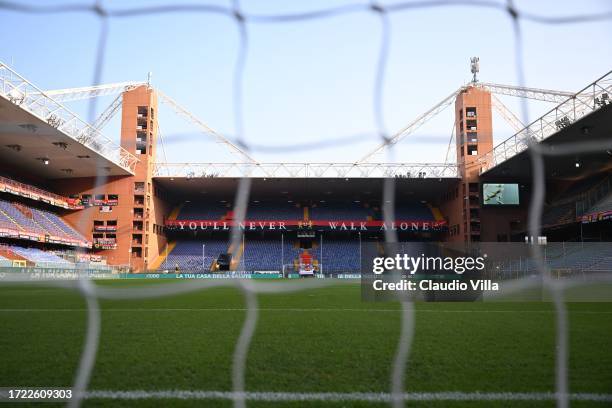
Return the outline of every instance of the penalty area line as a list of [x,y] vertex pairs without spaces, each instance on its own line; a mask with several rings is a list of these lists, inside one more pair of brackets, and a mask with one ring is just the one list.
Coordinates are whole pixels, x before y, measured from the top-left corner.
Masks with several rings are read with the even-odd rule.
[[[159,399],[202,400],[220,399],[225,400],[232,400],[243,397],[250,401],[278,402],[283,401],[318,401],[341,402],[355,401],[372,402],[392,402],[392,393],[339,393],[335,392],[323,393],[265,392],[243,392],[183,390],[170,390],[148,391],[140,390],[126,391],[92,390],[86,392],[85,399],[112,399],[116,400]],[[402,394],[401,398],[406,401],[553,401],[557,399],[558,394],[550,392],[411,392]],[[612,394],[590,393],[569,393],[569,400],[579,401],[612,402]]]

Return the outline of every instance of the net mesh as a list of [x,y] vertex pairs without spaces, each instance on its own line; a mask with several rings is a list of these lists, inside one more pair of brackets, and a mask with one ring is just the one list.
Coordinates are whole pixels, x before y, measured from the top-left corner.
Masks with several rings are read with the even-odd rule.
[[[372,105],[376,129],[375,137],[386,145],[387,162],[393,163],[393,145],[385,127],[383,92],[391,35],[389,15],[413,10],[462,6],[498,10],[501,17],[509,19],[512,23],[514,35],[515,70],[520,86],[525,86],[522,22],[528,22],[546,25],[564,25],[612,20],[612,12],[559,16],[551,16],[531,13],[517,8],[513,2],[444,0],[402,1],[389,5],[373,2],[350,4],[298,13],[280,14],[252,14],[244,11],[239,0],[233,0],[229,6],[171,3],[158,5],[115,9],[107,7],[102,1],[82,4],[28,4],[0,0],[0,11],[33,14],[85,13],[97,16],[100,22],[100,31],[95,43],[96,57],[91,85],[100,84],[105,61],[111,20],[180,12],[223,15],[233,22],[239,34],[240,44],[234,67],[233,80],[233,113],[236,132],[234,142],[247,153],[251,148],[245,137],[243,122],[243,84],[251,26],[328,19],[354,13],[370,13],[378,17],[380,24],[380,40],[375,72]],[[235,286],[241,290],[246,301],[247,313],[234,351],[232,370],[232,391],[229,396],[237,408],[246,406],[245,378],[246,358],[258,320],[257,295],[263,293],[285,293],[341,284],[337,281],[325,280],[284,284],[231,280],[197,281],[154,287],[132,288],[105,288],[86,278],[73,282],[50,281],[45,284],[78,290],[85,299],[87,306],[87,329],[84,347],[73,385],[76,397],[69,402],[69,407],[81,406],[95,363],[95,358],[99,343],[101,323],[99,299],[137,299],[169,296],[221,286]],[[568,389],[568,318],[563,295],[565,289],[586,282],[569,279],[562,282],[552,279],[538,245],[532,245],[532,253],[547,288],[552,294],[556,319],[556,334],[555,393],[550,397],[555,399],[558,407],[569,407],[570,396]],[[531,142],[529,152],[533,170],[533,191],[529,214],[529,234],[533,237],[540,237],[545,188],[544,155],[567,155],[610,149],[612,143],[569,143],[564,148],[553,151]],[[415,330],[413,302],[407,299],[402,301],[401,330],[390,376],[390,401],[393,407],[401,407],[411,397],[404,392],[407,363]],[[249,178],[241,178],[234,200],[235,225],[242,223],[245,216],[250,192],[251,182]],[[393,178],[386,178],[383,189],[383,218],[390,223],[394,213],[395,184]],[[534,280],[519,279],[503,287],[500,296],[534,286]],[[346,137],[298,147],[313,149],[346,144]],[[90,124],[95,120],[97,108],[95,97],[89,104],[88,117]],[[237,248],[243,231],[236,227],[231,232],[231,243]],[[527,101],[522,99],[522,123],[529,123]],[[396,231],[386,230],[385,237],[386,242],[397,242]],[[612,282],[610,278],[603,276],[598,281]],[[261,145],[256,150],[266,150]]]

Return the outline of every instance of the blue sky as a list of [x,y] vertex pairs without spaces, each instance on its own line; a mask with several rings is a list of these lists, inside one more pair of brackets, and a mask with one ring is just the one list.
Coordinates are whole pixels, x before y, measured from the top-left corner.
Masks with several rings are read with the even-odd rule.
[[[374,76],[381,32],[379,19],[370,12],[353,14],[313,21],[267,25],[248,23],[249,50],[244,79],[244,126],[246,142],[261,145],[287,146],[360,134],[368,135],[339,146],[314,151],[254,152],[255,159],[271,162],[353,162],[378,144],[372,106]],[[517,85],[512,22],[503,11],[461,6],[403,11],[390,16],[391,38],[383,100],[385,127],[392,134],[470,79],[469,57],[480,56],[482,81]],[[239,41],[235,21],[221,15],[176,13],[110,20],[108,41],[102,75],[102,83],[145,79],[149,71],[153,73],[153,85],[178,101],[210,126],[224,134],[234,135],[232,77]],[[0,10],[0,58],[43,90],[84,86],[91,84],[101,20],[90,14],[76,13],[32,15]],[[526,86],[576,91],[612,69],[612,45],[609,40],[612,20],[594,23],[565,25],[542,25],[523,21]],[[236,158],[162,104],[159,115],[168,162],[230,162]],[[401,143],[395,151],[395,160],[406,162],[443,162],[452,126],[452,109],[448,109]],[[564,1],[514,1],[519,9],[550,16],[612,11],[612,3],[604,0]],[[283,13],[312,10],[340,4],[355,4],[359,0],[261,1],[242,0],[242,8],[250,13]],[[111,8],[139,7],[154,4],[172,4],[172,1],[106,1],[102,3]],[[499,116],[494,116],[495,141],[499,142],[514,132]],[[532,120],[553,106],[543,103],[529,102],[529,115]],[[103,130],[110,137],[118,140],[119,116]],[[519,100],[503,96],[504,103],[519,114]],[[68,105],[86,117],[87,103],[79,102]],[[97,109],[101,111],[113,98],[100,98]],[[227,1],[210,1],[205,4],[227,5]],[[37,4],[61,3],[56,1],[41,1]]]

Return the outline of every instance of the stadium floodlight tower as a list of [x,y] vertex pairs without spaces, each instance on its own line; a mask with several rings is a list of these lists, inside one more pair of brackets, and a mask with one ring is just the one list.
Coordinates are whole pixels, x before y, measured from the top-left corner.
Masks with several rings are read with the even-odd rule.
[[479,72],[479,57],[472,57],[470,60],[471,72],[473,75],[472,83],[476,83],[478,82],[477,75]]
[[476,165],[483,155],[493,149],[492,98],[492,94],[488,89],[478,86],[477,74],[479,70],[479,57],[472,57],[470,66],[473,77],[472,83],[461,91],[455,98],[455,135],[456,159],[461,177],[457,195],[459,199],[451,203],[443,210],[449,219],[449,226],[459,233],[453,235],[449,240],[466,241],[480,241],[480,228],[479,169]]

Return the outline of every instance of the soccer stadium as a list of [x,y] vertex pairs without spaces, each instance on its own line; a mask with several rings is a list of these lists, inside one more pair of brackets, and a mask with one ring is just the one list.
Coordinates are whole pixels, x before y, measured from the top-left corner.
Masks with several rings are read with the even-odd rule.
[[[561,27],[572,37],[586,41],[584,27],[605,33],[612,16],[596,4],[582,11],[561,1],[557,15],[521,8],[524,2],[339,2],[267,6],[243,4],[136,2],[133,6],[106,2],[54,3],[0,2],[0,33],[8,48],[0,54],[0,399],[9,406],[404,407],[612,407],[612,60],[603,56],[582,73],[539,55],[553,76],[541,85],[531,81],[523,48],[533,26]],[[292,53],[307,53],[288,28],[331,23],[322,41],[334,44],[339,18],[355,18],[357,24],[379,23],[382,41],[368,58],[375,90],[365,104],[376,126],[373,135],[302,137],[317,128],[304,104],[294,108],[288,101],[310,98],[309,87],[318,87],[301,73],[261,76],[273,62],[256,60],[261,49],[288,46],[279,62],[303,61]],[[390,24],[414,13],[432,18],[453,9],[464,17],[510,23],[508,45],[472,45],[474,28],[456,28],[469,44],[460,53],[462,72],[435,79],[425,69],[412,67],[428,94],[421,95],[392,82],[394,65],[404,67],[390,49],[401,38]],[[209,44],[186,59],[207,48],[223,46],[202,73],[164,61],[156,65],[146,55],[163,46],[188,48],[188,40],[149,46],[153,33],[135,23],[162,24],[167,18],[179,33],[201,21],[224,35],[197,40]],[[48,29],[49,42],[57,36],[78,48],[90,32],[88,50],[62,61],[35,44]],[[333,120],[356,101],[329,113],[324,94],[311,107],[331,133],[353,125]],[[516,55],[516,65],[496,64],[488,73],[469,48]],[[383,94],[395,86],[414,110],[389,111]],[[334,61],[332,45],[325,76],[358,78]],[[291,125],[274,138],[267,105],[281,107],[277,122]],[[266,88],[268,81],[294,81],[292,91]],[[256,31],[285,26],[287,38],[270,33],[257,37]],[[133,47],[134,59],[117,57],[112,48]],[[399,130],[386,130],[391,116],[398,116]],[[340,79],[327,92],[348,92]],[[232,132],[218,131],[215,122],[234,127]],[[83,34],[70,35],[73,22]],[[134,71],[147,80],[132,81]],[[340,99],[358,99],[357,91]],[[28,25],[37,33],[23,36]]]

